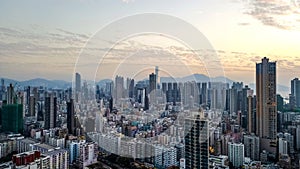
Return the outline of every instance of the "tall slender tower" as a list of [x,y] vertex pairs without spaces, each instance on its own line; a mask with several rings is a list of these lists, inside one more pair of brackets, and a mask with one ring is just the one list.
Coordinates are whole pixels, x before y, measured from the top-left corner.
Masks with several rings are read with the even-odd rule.
[[277,131],[277,112],[276,81],[276,62],[269,62],[268,58],[264,57],[261,63],[256,63],[256,92],[257,100],[256,109],[257,113],[256,120],[256,134],[261,138],[272,139],[276,139]]
[[155,70],[156,79],[157,87],[156,88],[160,87],[159,86],[159,67],[157,66],[156,65]]
[[70,135],[71,134],[75,134],[75,115],[74,104],[74,100],[72,99],[71,98],[69,102],[67,102],[67,127]]

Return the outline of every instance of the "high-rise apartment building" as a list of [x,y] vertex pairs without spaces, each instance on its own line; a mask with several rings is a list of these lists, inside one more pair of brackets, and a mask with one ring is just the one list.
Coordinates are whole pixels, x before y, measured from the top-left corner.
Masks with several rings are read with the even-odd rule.
[[230,142],[229,144],[228,142],[228,153],[229,161],[232,162],[233,167],[241,167],[243,165],[244,161],[244,145],[241,143],[234,143]]
[[193,117],[189,117],[185,118],[184,132],[185,136],[184,139],[185,147],[185,151],[186,169],[204,169],[208,168],[209,148],[209,142],[208,125],[208,121],[202,118],[201,115],[197,115]]
[[55,128],[56,127],[57,105],[57,98],[53,96],[52,92],[50,95],[45,98],[45,129]]
[[294,99],[295,106],[299,108],[300,106],[300,80],[298,78],[294,78],[296,79],[291,80],[291,94],[295,100]]
[[249,157],[252,161],[253,160],[259,161],[260,149],[260,141],[259,137],[254,135],[254,134],[250,135],[244,135],[244,139],[245,153],[245,157]]
[[261,63],[256,63],[256,102],[257,100],[256,109],[256,133],[259,137],[273,140],[276,139],[277,131],[277,112],[276,81],[276,62],[269,62],[268,58],[264,57]]
[[247,103],[248,108],[247,115],[248,116],[247,119],[248,120],[247,123],[247,129],[248,133],[254,133],[256,129],[256,96],[253,95],[253,90],[248,90],[247,94],[247,98],[248,104]]
[[118,104],[121,98],[125,97],[124,96],[123,93],[124,95],[124,78],[120,76],[116,76],[115,81],[114,91],[112,92],[114,92],[114,96],[115,104]]
[[19,133],[23,134],[23,105],[21,104],[8,104],[2,106],[2,113],[1,111],[2,118],[1,116],[2,124],[2,131],[8,132]]

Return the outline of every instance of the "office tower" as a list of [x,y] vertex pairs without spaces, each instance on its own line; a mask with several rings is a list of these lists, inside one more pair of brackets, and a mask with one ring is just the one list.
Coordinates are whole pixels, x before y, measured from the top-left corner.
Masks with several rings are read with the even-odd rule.
[[14,88],[11,83],[7,88],[7,97],[6,101],[7,99],[7,104],[14,104],[15,102],[15,95]]
[[300,106],[300,80],[298,78],[294,78],[296,79],[291,80],[291,95],[294,96],[295,101],[295,105],[298,109]]
[[241,143],[234,143],[230,142],[229,144],[228,142],[228,153],[229,161],[232,162],[234,168],[235,167],[241,167],[243,165],[244,161],[244,145]]
[[150,93],[154,90],[156,90],[157,84],[156,77],[157,79],[156,74],[153,73],[149,75],[150,89],[149,93]]
[[260,141],[259,137],[254,135],[254,134],[250,135],[244,135],[244,139],[245,153],[245,157],[249,157],[252,161],[253,160],[259,161],[260,149]]
[[72,99],[71,98],[69,102],[67,102],[67,126],[69,134],[73,134],[74,136],[75,132],[75,115],[74,104],[74,100]]
[[55,128],[56,127],[57,105],[57,98],[53,96],[52,92],[51,94],[48,95],[45,99],[45,129]]
[[197,115],[193,117],[189,117],[185,118],[184,134],[185,134],[184,140],[185,146],[185,152],[186,168],[189,169],[204,169],[208,168],[209,148],[209,140],[208,125],[208,121],[202,118],[201,115]]
[[21,104],[8,104],[2,106],[1,118],[2,122],[2,131],[8,132],[19,133],[23,134],[23,105]]
[[81,75],[78,73],[76,73],[75,76],[75,90],[76,92],[80,92],[81,90]]
[[256,107],[256,120],[257,118],[256,125],[256,133],[259,137],[269,139],[275,140],[277,133],[277,108],[276,85],[276,62],[269,62],[268,58],[264,57],[261,63],[256,63],[256,98],[257,102]]
[[149,96],[149,106],[151,102],[152,106],[154,104],[157,102],[157,93],[156,91],[157,87],[156,78],[156,74],[153,73],[149,75],[149,85],[148,90],[146,90],[149,95],[146,96]]

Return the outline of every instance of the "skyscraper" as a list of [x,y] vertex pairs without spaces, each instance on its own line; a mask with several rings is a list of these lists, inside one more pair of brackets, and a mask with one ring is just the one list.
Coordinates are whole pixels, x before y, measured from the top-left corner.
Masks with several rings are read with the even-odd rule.
[[124,78],[120,76],[116,76],[115,79],[115,84],[114,89],[113,93],[114,91],[114,96],[115,104],[118,104],[121,98],[123,98],[124,88]]
[[206,105],[207,103],[207,83],[202,83],[201,92],[201,102],[199,103],[204,104]]
[[256,102],[257,100],[256,109],[256,134],[261,138],[272,139],[272,140],[276,139],[277,131],[277,112],[276,81],[276,62],[269,62],[268,58],[264,57],[261,63],[256,63]]
[[294,97],[295,101],[294,99],[295,103],[295,106],[299,108],[300,106],[300,80],[298,78],[294,78],[296,79],[291,80],[291,95]]
[[150,93],[154,90],[155,90],[157,86],[156,87],[157,83],[156,78],[156,74],[153,73],[149,75],[150,89],[149,93]]
[[75,132],[75,118],[74,103],[73,99],[70,99],[69,103],[68,101],[67,104],[67,125],[68,131],[70,134],[74,134]]
[[36,100],[34,96],[32,94],[29,98],[28,111],[29,115],[32,116],[36,116]]
[[208,121],[202,118],[201,119],[201,115],[197,115],[194,117],[189,118],[189,117],[185,118],[184,134],[185,134],[184,140],[185,146],[185,151],[186,169],[204,169],[208,168],[209,148],[209,141],[208,136],[209,138],[208,129]]
[[248,104],[247,103],[248,108],[247,115],[248,116],[247,119],[248,120],[247,123],[247,129],[248,133],[254,133],[256,128],[256,98],[257,97],[253,96],[253,90],[248,90],[247,94]]
[[81,75],[78,73],[76,73],[75,76],[75,90],[76,92],[80,92],[81,90]]
[[57,107],[57,98],[52,95],[54,94],[48,94],[50,95],[45,98],[45,129],[55,128],[56,126]]
[[15,101],[15,95],[14,88],[11,83],[7,88],[7,104],[13,104]]
[[7,87],[7,104],[6,104],[2,106],[1,117],[2,131],[8,132],[7,131],[15,133],[19,133],[23,134],[23,104],[19,104],[16,102],[16,98],[14,88],[11,83],[9,87]]
[[134,96],[134,79],[131,79],[129,85],[129,89],[128,90],[129,94],[129,98],[133,98]]
[[2,108],[1,117],[2,115],[2,131],[8,132],[19,133],[23,134],[23,105],[21,104],[9,104],[7,105],[3,105]]

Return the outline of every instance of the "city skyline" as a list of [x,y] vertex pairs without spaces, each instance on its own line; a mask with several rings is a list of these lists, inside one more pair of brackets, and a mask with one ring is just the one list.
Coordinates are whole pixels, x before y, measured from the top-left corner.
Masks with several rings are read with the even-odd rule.
[[191,0],[187,1],[177,0],[40,0],[2,0],[0,6],[0,168],[72,168],[161,169],[240,169],[300,169],[300,0],[211,0],[207,1]]
[[[0,99],[1,127],[1,138],[4,144],[0,144],[0,148],[7,150],[0,157],[9,156],[1,161],[0,166],[27,166],[41,168],[52,164],[65,168],[104,167],[131,168],[140,165],[150,168],[156,168],[163,169],[173,167],[182,169],[197,168],[230,168],[252,167],[258,169],[262,169],[270,167],[299,168],[300,109],[296,103],[299,101],[299,86],[296,78],[291,81],[291,93],[289,97],[289,103],[283,101],[283,97],[276,93],[276,64],[264,56],[260,63],[256,63],[256,96],[250,87],[242,82],[235,82],[231,85],[224,82],[197,82],[193,81],[179,82],[161,82],[161,87],[156,80],[160,73],[159,67],[155,67],[155,73],[149,73],[148,81],[140,81],[120,76],[116,76],[113,82],[108,82],[103,85],[92,86],[83,81],[80,73],[75,73],[75,83],[73,87],[55,88],[30,85],[22,89],[12,85],[6,86],[3,79],[1,82]],[[63,158],[55,160],[59,156]]]

